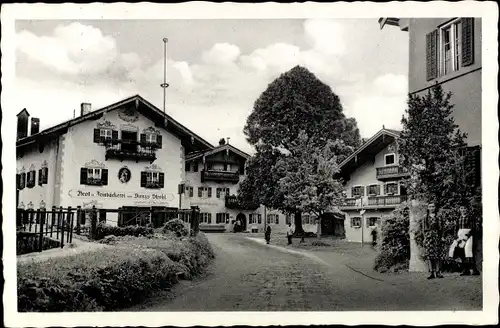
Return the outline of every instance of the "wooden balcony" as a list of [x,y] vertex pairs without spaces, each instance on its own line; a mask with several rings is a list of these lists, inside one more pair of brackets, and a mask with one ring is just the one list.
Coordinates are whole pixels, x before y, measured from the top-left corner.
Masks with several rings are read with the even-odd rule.
[[[386,196],[378,196],[368,197],[368,204],[363,204],[363,209],[373,209],[394,208],[403,202],[407,200],[407,195],[388,195]],[[356,205],[356,200],[359,198],[346,198],[345,205],[340,208],[343,210],[357,210],[362,209]]]
[[116,158],[114,159],[127,160],[135,160],[137,163],[141,160],[148,161],[151,163],[156,160],[156,156],[155,151],[156,147],[151,146],[151,144],[142,144],[136,141],[116,140],[111,140],[105,143],[106,149],[106,160]]
[[201,182],[209,181],[218,182],[230,182],[235,184],[239,182],[239,173],[237,172],[218,171],[214,170],[202,170],[201,175]]
[[233,195],[229,196],[226,196],[225,201],[225,207],[229,209],[249,210],[254,210],[258,208],[259,206],[258,204],[246,205],[241,204],[239,201],[237,196]]
[[400,166],[398,165],[392,165],[394,166],[390,166],[380,167],[376,168],[376,175],[377,179],[382,181],[384,180],[388,180],[397,178],[401,178],[409,176],[409,173]]

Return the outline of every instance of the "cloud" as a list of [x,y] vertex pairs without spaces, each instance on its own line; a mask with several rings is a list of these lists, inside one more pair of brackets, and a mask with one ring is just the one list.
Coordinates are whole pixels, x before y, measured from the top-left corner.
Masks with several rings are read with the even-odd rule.
[[[199,49],[198,60],[174,60],[168,57],[167,66],[169,87],[167,91],[167,112],[198,134],[215,144],[222,137],[231,137],[232,144],[246,151],[251,151],[242,132],[247,117],[251,112],[254,102],[272,80],[296,65],[303,65],[331,87],[340,97],[347,115],[356,117],[363,136],[374,134],[383,124],[397,128],[405,104],[407,84],[406,76],[389,72],[373,77],[364,73],[374,64],[369,62],[351,62],[350,49],[355,46],[347,33],[349,29],[341,21],[313,19],[303,22],[303,37],[307,40],[309,47],[281,42],[269,44],[243,52],[238,45],[220,41],[205,49]],[[19,99],[19,108],[34,108],[41,118],[42,125],[71,118],[74,108],[78,110],[80,102],[91,102],[96,109],[134,94],[140,94],[161,109],[163,101],[160,85],[163,81],[164,58],[147,58],[134,52],[123,52],[113,35],[105,35],[99,28],[78,23],[57,26],[49,36],[39,36],[25,29],[17,34],[17,81],[21,93],[30,95],[29,99]],[[50,114],[43,113],[42,108],[51,110]],[[52,100],[58,98],[57,104]]]

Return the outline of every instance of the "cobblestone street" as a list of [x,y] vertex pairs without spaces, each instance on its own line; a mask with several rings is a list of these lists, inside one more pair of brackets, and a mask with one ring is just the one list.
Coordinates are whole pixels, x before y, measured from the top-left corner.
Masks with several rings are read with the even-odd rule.
[[298,250],[280,246],[268,245],[250,235],[238,234],[207,234],[214,247],[217,257],[205,276],[193,281],[183,281],[167,295],[157,297],[144,304],[131,308],[126,311],[302,311],[409,310],[480,310],[482,302],[481,291],[481,277],[461,277],[456,274],[447,274],[444,279],[428,281],[425,273],[379,274],[370,270],[370,257],[332,250],[328,251],[318,251]]

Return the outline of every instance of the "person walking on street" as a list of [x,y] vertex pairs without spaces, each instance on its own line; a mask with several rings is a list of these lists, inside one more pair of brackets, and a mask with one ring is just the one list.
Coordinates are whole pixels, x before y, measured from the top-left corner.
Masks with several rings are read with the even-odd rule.
[[265,236],[266,244],[269,244],[270,243],[271,233],[271,227],[268,225],[267,225],[265,233]]
[[288,225],[287,233],[288,245],[291,245],[292,243],[293,230],[290,222]]

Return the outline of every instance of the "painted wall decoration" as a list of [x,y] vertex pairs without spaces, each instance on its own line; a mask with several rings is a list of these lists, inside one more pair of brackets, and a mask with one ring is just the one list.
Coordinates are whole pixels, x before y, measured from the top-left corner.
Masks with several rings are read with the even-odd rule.
[[103,120],[105,121],[100,122],[97,124],[97,128],[104,129],[116,129],[116,126],[109,121],[107,120]]
[[140,129],[138,127],[132,124],[121,124],[120,127],[121,130],[124,131],[136,132]]
[[161,167],[157,166],[159,165],[153,164],[152,165],[145,167],[145,171],[162,171]]
[[119,170],[118,174],[118,178],[121,183],[127,183],[130,181],[131,177],[131,172],[127,167],[123,167]]
[[153,127],[147,127],[149,128],[145,128],[142,132],[142,133],[159,134],[160,134],[160,130],[156,129]]
[[85,162],[85,167],[90,168],[105,168],[105,167],[104,163],[102,163],[94,159],[90,161],[86,163]]
[[48,164],[46,160],[45,159],[42,163],[41,168],[47,168],[48,166]]
[[139,121],[139,114],[131,107],[126,107],[128,108],[124,108],[118,112],[118,114],[119,118],[126,122],[132,123],[137,121],[138,119]]

